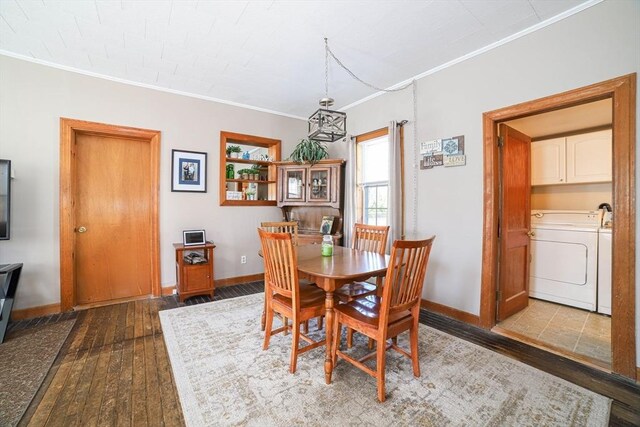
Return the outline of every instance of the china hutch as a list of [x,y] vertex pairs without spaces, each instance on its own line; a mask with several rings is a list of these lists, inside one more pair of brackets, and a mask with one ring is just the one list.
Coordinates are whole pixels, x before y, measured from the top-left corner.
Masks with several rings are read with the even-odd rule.
[[298,221],[298,239],[300,244],[321,243],[323,235],[320,231],[323,217],[332,217],[333,221],[330,232],[336,244],[342,244],[343,226],[344,182],[344,169],[345,161],[341,159],[324,159],[313,165],[290,162],[276,162],[277,168],[277,206],[281,208],[285,221]]

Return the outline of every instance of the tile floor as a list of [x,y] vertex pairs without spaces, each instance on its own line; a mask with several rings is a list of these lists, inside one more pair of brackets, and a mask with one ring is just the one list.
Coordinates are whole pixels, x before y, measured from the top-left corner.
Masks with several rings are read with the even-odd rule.
[[530,298],[528,307],[496,325],[502,328],[550,345],[598,360],[607,364],[611,364],[611,351],[610,347],[611,335],[611,317],[550,302]]

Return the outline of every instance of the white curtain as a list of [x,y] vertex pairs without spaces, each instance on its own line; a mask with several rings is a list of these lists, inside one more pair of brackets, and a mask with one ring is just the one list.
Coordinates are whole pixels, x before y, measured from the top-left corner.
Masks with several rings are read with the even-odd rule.
[[389,252],[394,240],[402,238],[402,218],[403,214],[402,207],[402,195],[401,178],[402,170],[401,159],[400,132],[401,128],[396,121],[391,121],[389,125],[389,222],[390,228],[387,246],[387,252]]
[[343,246],[348,247],[351,245],[353,228],[356,221],[356,145],[355,138],[348,134],[344,139],[346,146],[345,189],[343,229]]

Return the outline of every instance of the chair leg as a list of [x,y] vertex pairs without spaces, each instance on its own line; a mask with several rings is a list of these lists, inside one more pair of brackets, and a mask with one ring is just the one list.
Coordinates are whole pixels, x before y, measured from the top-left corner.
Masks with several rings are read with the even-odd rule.
[[300,332],[300,324],[295,317],[292,321],[292,344],[290,366],[290,373],[296,373],[299,340]]
[[303,332],[304,334],[308,334],[309,332],[309,321],[307,320],[303,322]]
[[286,317],[282,316],[282,320],[284,328],[284,334],[285,336],[288,335],[288,319]]
[[317,330],[322,330],[323,328],[323,324],[324,316],[319,316],[317,322]]
[[410,330],[410,341],[411,357],[413,368],[413,372],[415,377],[420,377],[419,355],[418,350],[418,317],[416,316],[414,321]]
[[341,326],[338,319],[334,317],[333,334],[332,341],[331,346],[332,344],[331,351],[331,356],[334,369],[337,362],[337,352],[339,349],[341,341]]
[[353,332],[354,332],[352,328],[347,328],[347,348],[352,348],[353,340]]
[[265,292],[265,295],[263,309],[261,317],[261,331],[264,331],[265,329],[266,321],[267,301],[267,297]]
[[375,341],[371,338],[369,338],[368,341],[368,349],[371,350],[374,348],[374,343]]
[[382,339],[377,340],[376,363],[376,368],[377,388],[378,398],[380,402],[385,402],[385,391],[386,351],[386,342]]
[[265,330],[265,334],[263,346],[263,350],[267,349],[269,345],[272,327],[273,319],[273,311],[269,305],[268,303],[267,306],[266,319]]

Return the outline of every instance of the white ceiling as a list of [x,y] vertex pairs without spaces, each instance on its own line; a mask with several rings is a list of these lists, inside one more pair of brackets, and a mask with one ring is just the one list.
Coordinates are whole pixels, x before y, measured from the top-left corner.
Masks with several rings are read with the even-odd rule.
[[[333,52],[361,78],[380,87],[389,87],[558,16],[568,15],[599,1],[571,0],[308,1],[62,0],[0,0],[0,53],[22,57],[122,80],[307,118],[317,107],[317,102],[324,94],[324,36],[328,37]],[[335,99],[338,109],[377,92],[356,82],[333,62],[330,66],[329,95]]]
[[610,98],[576,106],[506,122],[511,127],[533,138],[548,136],[607,125],[611,125],[613,116],[612,101]]

